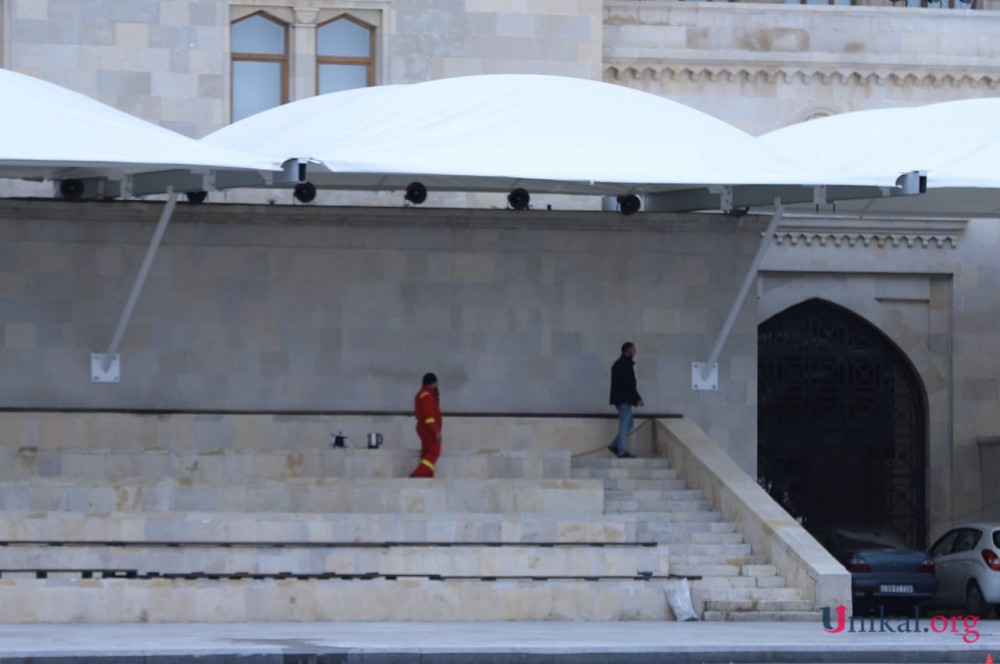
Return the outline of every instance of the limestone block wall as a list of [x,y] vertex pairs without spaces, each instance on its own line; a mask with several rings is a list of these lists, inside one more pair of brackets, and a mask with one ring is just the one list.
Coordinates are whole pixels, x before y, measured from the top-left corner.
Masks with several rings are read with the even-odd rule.
[[625,339],[638,343],[637,374],[648,412],[682,412],[696,421],[746,469],[755,466],[756,324],[753,305],[744,307],[721,359],[721,391],[693,392],[690,386],[690,362],[706,359],[757,246],[762,222],[751,217],[739,223],[721,217],[566,213],[540,211],[322,208],[180,204],[122,344],[122,383],[92,384],[88,358],[108,345],[160,209],[159,204],[8,201],[0,204],[0,402],[9,407],[248,411],[409,411],[421,374],[430,370],[439,375],[445,412],[608,414],[608,370]]
[[992,36],[1000,27],[1000,12],[927,9],[880,6],[835,6],[727,3],[644,2],[640,0],[610,0],[605,3],[604,52],[604,80],[664,95],[709,113],[756,134],[816,116],[854,110],[996,95],[1000,84],[1000,68],[996,61]]
[[395,8],[395,24],[391,47],[389,75],[392,82],[414,82],[447,77],[481,74],[510,73],[561,75],[595,79],[599,78],[602,58],[602,2],[598,0],[553,0],[512,3],[508,0],[405,0],[392,3]]

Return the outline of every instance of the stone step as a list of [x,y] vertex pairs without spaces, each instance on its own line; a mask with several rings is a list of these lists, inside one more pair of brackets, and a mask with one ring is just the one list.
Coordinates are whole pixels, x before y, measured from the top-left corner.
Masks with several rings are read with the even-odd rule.
[[708,622],[819,622],[822,616],[820,611],[794,611],[772,612],[757,611],[749,612],[733,612],[705,611],[702,616],[702,620]]
[[775,565],[762,563],[758,561],[756,562],[742,565],[742,574],[745,576],[751,576],[764,578],[776,576],[778,572]]
[[[708,587],[702,588],[699,581],[694,581],[692,588],[693,597],[701,601],[726,602],[784,601],[797,601],[803,599],[799,589],[787,587],[777,588],[760,588],[752,586],[727,588],[723,587]],[[678,575],[685,575],[683,571],[673,567],[670,573]]]
[[591,577],[634,576],[644,571],[660,576],[670,573],[666,547],[625,545],[609,546],[468,545],[332,546],[238,546],[213,544],[203,545],[13,545],[0,547],[0,570],[135,570],[140,574],[263,574],[418,575],[485,577],[507,576]]
[[679,479],[676,469],[666,468],[582,468],[577,466],[577,462],[574,460],[571,471],[574,478],[587,479],[601,479],[607,482],[654,482],[665,480]]
[[[665,544],[671,545],[690,542],[694,534],[712,534],[707,523],[687,523],[681,522],[672,524],[663,524],[654,530],[637,525],[635,529],[636,537],[643,541],[654,541]],[[605,516],[616,516],[611,513]]]
[[752,578],[756,578],[756,586],[760,588],[775,588],[786,587],[786,581],[781,575],[777,575],[770,577],[749,577]]
[[762,599],[760,600],[705,600],[704,607],[705,612],[726,612],[760,611],[772,613],[795,612],[805,612],[814,610],[813,602],[808,600],[774,600]]
[[689,542],[696,539],[720,543],[725,540],[735,544],[743,541],[742,535],[737,533],[714,533],[704,527],[714,524],[684,523],[676,523],[672,528],[651,530],[638,527],[634,530],[637,541],[651,541],[671,545]]
[[740,567],[735,565],[711,564],[710,563],[692,564],[677,563],[672,561],[671,567],[672,573],[681,576],[723,577],[728,576],[741,576],[740,571]]
[[[691,565],[702,563],[732,565],[740,567],[744,569],[748,566],[763,564],[765,563],[764,558],[757,556],[733,556],[729,557],[718,555],[700,555],[678,554],[671,553],[671,561],[676,564]],[[747,574],[743,573],[748,576],[759,576],[767,579],[770,575],[761,575]],[[672,548],[674,545],[667,545]]]
[[34,579],[3,579],[4,602],[0,602],[0,623],[227,622],[348,621],[610,621],[636,620],[659,621],[672,619],[661,581],[626,580],[587,581],[583,580],[533,581],[430,580],[423,578],[352,580],[331,579],[273,580],[82,579],[69,575],[62,578]]
[[[0,481],[14,481],[38,478],[71,478],[75,481],[121,481],[175,478],[213,484],[255,479],[322,478],[378,478],[407,477],[419,462],[419,451],[415,449],[332,448],[327,446],[310,449],[238,450],[199,450],[195,449],[139,450],[19,447],[0,448]],[[465,479],[481,478],[570,479],[570,450],[520,450],[474,451],[445,449],[438,463],[438,477]]]
[[573,459],[573,468],[608,469],[646,470],[657,469],[672,469],[668,461],[663,457],[622,459],[611,457],[578,457]]
[[595,480],[529,480],[507,479],[466,480],[441,479],[417,480],[407,478],[373,479],[315,479],[293,478],[284,480],[252,480],[235,484],[201,485],[171,480],[123,484],[87,483],[70,483],[64,480],[39,479],[29,483],[8,483],[0,485],[0,506],[4,510],[93,512],[215,510],[238,512],[278,512],[377,513],[433,513],[456,512],[586,514],[601,514],[604,510],[602,484]]
[[[721,521],[669,521],[663,518],[668,512],[643,513],[622,514],[623,518],[631,518],[635,520],[637,532],[654,533],[662,532],[666,534],[671,534],[679,532],[710,534],[737,534],[734,523]],[[743,544],[742,534],[738,541],[732,542],[715,541],[705,542],[698,542],[691,540],[677,543],[692,544]]]
[[71,512],[21,512],[9,510],[0,512],[0,541],[111,542],[259,542],[304,543],[467,542],[502,543],[555,542],[568,543],[589,542],[622,543],[637,542],[634,522],[624,517],[605,515],[585,515],[458,513],[431,514],[344,513],[333,516],[324,513],[240,512],[116,512],[88,515]]
[[700,592],[708,596],[720,589],[729,589],[756,588],[758,580],[754,577],[732,576],[708,576],[696,581],[699,587]]
[[[628,514],[618,514],[616,518],[634,523],[641,527],[658,528],[658,527],[671,529],[676,525],[660,519],[664,512],[632,512]],[[700,522],[688,524],[693,532],[706,532],[732,534],[736,532],[736,524],[730,521],[713,521],[709,523]],[[703,545],[708,544],[730,544],[730,542],[687,542],[687,544]],[[742,539],[738,542],[732,542],[732,544],[744,544]]]
[[[686,489],[675,489],[663,492],[663,499],[669,501],[697,501],[700,503],[706,503],[705,499],[702,493],[698,490]],[[626,491],[622,492],[611,492],[618,493],[621,497],[626,498],[630,496],[631,492]],[[590,481],[601,481],[599,480],[587,480]]]
[[[632,513],[643,512],[650,514],[660,514],[664,512],[713,512],[711,504],[706,501],[700,500],[671,500],[651,502],[643,501],[642,505],[649,505],[654,509],[627,510]],[[624,505],[638,502],[625,499],[609,499],[606,491],[605,493],[606,506],[612,503]]]
[[669,549],[672,556],[682,556],[686,555],[693,556],[720,557],[746,557],[751,556],[752,550],[749,544],[742,543],[740,544],[684,544],[670,545]]
[[[614,479],[600,478],[604,482],[606,490],[613,491],[622,491],[626,492],[635,491],[654,491],[668,489],[689,489],[684,481],[678,478],[642,479]],[[598,478],[586,478],[589,479],[600,479]]]
[[[659,514],[663,512],[711,512],[715,509],[709,501],[705,500],[677,500],[669,499],[661,502],[657,504],[657,508],[652,510],[639,510],[652,515]],[[607,500],[607,491],[604,496]]]
[[604,485],[606,498],[613,499],[651,501],[676,500],[679,493],[688,497],[690,491],[682,480],[664,480],[661,486],[653,489],[633,490],[617,490]]
[[[659,515],[654,523],[697,522],[716,522],[721,520],[719,513],[705,510],[678,509],[676,504],[668,503],[660,503],[655,501],[605,499],[605,512],[610,513],[634,513],[638,511],[645,512],[655,511]],[[659,505],[665,506],[662,510],[656,510]]]
[[738,544],[743,542],[743,535],[739,533],[700,532],[691,533],[691,541],[695,543],[712,544]]

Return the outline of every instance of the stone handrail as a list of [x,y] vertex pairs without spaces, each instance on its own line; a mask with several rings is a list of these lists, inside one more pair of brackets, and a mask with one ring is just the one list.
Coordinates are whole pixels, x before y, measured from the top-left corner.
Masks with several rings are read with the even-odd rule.
[[783,509],[720,447],[688,418],[658,421],[655,432],[657,447],[692,488],[701,490],[719,511],[724,519],[734,523],[754,552],[767,558],[790,585],[801,590],[804,598],[813,601],[815,610],[842,604],[851,610],[851,576],[841,564],[818,543],[802,526]]

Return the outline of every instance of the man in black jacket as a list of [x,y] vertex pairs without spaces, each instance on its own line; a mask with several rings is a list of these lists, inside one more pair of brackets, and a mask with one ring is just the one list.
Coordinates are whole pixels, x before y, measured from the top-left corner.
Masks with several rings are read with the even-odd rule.
[[617,436],[607,448],[620,458],[630,458],[634,457],[625,448],[626,439],[631,431],[633,422],[632,409],[636,406],[644,406],[643,401],[637,390],[636,379],[634,369],[636,350],[635,343],[627,342],[621,346],[621,356],[612,366],[611,375],[610,404],[616,406],[619,416],[619,428]]

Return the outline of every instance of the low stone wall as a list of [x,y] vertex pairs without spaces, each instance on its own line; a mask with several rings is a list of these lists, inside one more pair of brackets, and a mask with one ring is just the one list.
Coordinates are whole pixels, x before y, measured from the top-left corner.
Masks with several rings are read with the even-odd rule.
[[[349,437],[349,447],[366,447],[369,431],[383,434],[383,450],[420,450],[412,415],[374,414],[265,414],[73,412],[9,411],[0,413],[0,460],[5,460],[3,455],[41,453],[45,450],[170,451],[225,451],[240,452],[329,450],[333,434],[340,432]],[[444,412],[444,452],[522,451],[541,454],[558,449],[576,455],[603,450],[617,432],[617,417],[562,417],[499,415],[455,415]],[[645,418],[638,418],[628,449],[643,456],[652,452],[652,427]]]
[[692,488],[701,490],[721,513],[724,520],[734,522],[754,551],[771,561],[790,586],[800,589],[804,598],[814,601],[814,609],[842,604],[851,609],[851,577],[841,564],[822,547],[805,529],[770,498],[764,490],[694,423],[686,419],[658,420],[656,427],[657,445]]

